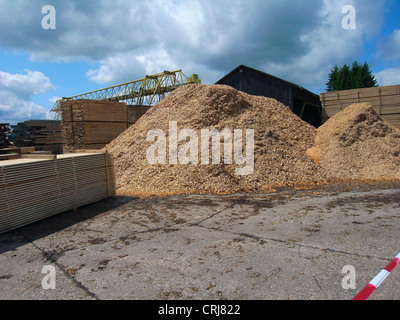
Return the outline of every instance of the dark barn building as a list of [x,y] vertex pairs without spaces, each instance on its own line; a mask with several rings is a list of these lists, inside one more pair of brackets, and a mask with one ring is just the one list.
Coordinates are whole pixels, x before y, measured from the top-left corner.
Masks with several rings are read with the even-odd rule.
[[319,127],[322,123],[321,114],[321,106],[319,96],[297,85],[260,71],[243,65],[241,65],[215,83],[220,84],[228,85],[246,93],[253,95],[263,96],[276,99],[285,105],[302,119],[315,127]]

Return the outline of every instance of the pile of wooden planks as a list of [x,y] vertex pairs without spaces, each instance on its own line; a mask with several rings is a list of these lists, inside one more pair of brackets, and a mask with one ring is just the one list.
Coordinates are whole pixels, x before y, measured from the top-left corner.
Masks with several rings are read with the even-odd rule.
[[[0,161],[3,160],[18,159],[28,154],[36,153],[35,147],[34,146],[32,147],[12,147],[0,149]],[[51,152],[43,151],[39,151],[37,152],[44,153],[50,153],[51,155]]]
[[382,116],[382,118],[394,126],[400,128],[400,85],[394,85],[392,86],[386,86],[347,90],[328,92],[320,94],[320,98],[322,105],[323,114],[322,115],[322,122],[324,122],[345,108],[355,103],[367,102],[371,104],[377,113]]
[[81,153],[45,156],[34,159],[26,158],[14,160],[7,160],[0,162],[0,233],[14,229],[56,214],[104,199],[115,194],[115,184],[112,160],[109,154],[102,152],[94,153]]
[[104,100],[91,100],[81,99],[79,100],[66,100],[60,102],[62,121],[62,129],[64,140],[64,152],[72,152],[83,149],[99,149],[103,147],[128,128],[127,113],[127,106],[123,103]]
[[151,106],[135,105],[127,105],[127,115],[128,115],[127,119],[128,123],[128,127],[133,124],[142,116],[151,108]]
[[16,147],[36,146],[37,150],[46,151],[50,151],[55,154],[62,153],[62,148],[63,140],[61,132],[61,121],[57,120],[26,120],[28,121],[21,122],[16,125],[12,125],[13,133],[13,142]]
[[0,123],[0,149],[3,148],[7,148],[9,145],[9,135],[11,131],[10,128],[10,124],[8,123]]

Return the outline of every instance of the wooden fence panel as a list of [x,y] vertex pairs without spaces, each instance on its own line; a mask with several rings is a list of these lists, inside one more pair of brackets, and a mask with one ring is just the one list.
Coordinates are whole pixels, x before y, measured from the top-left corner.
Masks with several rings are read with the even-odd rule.
[[369,103],[373,106],[377,113],[381,115],[384,119],[396,127],[400,128],[400,85],[395,85],[389,86],[367,88],[348,90],[320,93],[320,99],[322,106],[322,121],[323,123],[336,114],[345,108],[355,103],[361,103],[365,102]]

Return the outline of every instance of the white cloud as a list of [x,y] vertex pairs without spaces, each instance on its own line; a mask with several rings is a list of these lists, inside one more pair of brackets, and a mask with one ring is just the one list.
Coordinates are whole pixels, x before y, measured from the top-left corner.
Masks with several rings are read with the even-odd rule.
[[33,60],[56,61],[72,61],[78,59],[97,61],[119,52],[124,52],[138,48],[145,48],[155,43],[156,39],[151,25],[153,19],[149,14],[153,5],[157,4],[158,0],[145,1],[109,0],[84,1],[78,0],[65,1],[61,0],[51,0],[56,12],[56,30],[44,30],[41,26],[41,22],[44,16],[41,12],[43,6],[49,4],[48,0],[27,1],[23,0],[0,0],[1,11],[0,16],[0,45],[6,48],[27,51]]
[[400,59],[400,29],[395,29],[387,38],[383,43],[382,42],[381,48],[379,51],[379,56],[383,59],[391,60]]
[[[116,83],[136,79],[145,75],[165,70],[182,69],[188,73],[199,73],[202,78],[214,82],[219,79],[210,77],[214,74],[220,74],[225,70],[230,70],[240,64],[250,64],[257,67],[266,61],[288,61],[297,55],[304,54],[309,49],[305,43],[299,39],[302,34],[311,30],[319,24],[318,15],[321,4],[312,0],[307,0],[298,5],[288,0],[276,2],[254,1],[249,2],[241,0],[231,1],[203,1],[152,1],[152,6],[147,8],[149,19],[146,23],[150,46],[135,46],[133,41],[130,49],[106,56],[100,61],[101,65],[97,69],[88,71],[87,75],[90,80],[100,83]],[[203,76],[199,71],[209,71]]]
[[38,71],[25,70],[25,74],[13,74],[1,71],[0,72],[0,121],[5,122],[11,122],[22,121],[30,119],[50,119],[50,113],[44,108],[32,102],[31,99],[34,95],[46,92],[48,90],[54,88],[50,81],[44,74]]
[[[326,1],[304,1],[296,3],[292,1],[267,2],[261,1],[241,1],[217,3],[208,1],[174,2],[164,1],[152,8],[151,15],[155,20],[150,24],[158,42],[149,49],[134,49],[126,53],[120,53],[103,59],[98,70],[90,70],[87,74],[90,80],[101,83],[133,80],[132,74],[138,77],[148,74],[176,68],[181,68],[200,75],[204,82],[214,82],[220,79],[211,75],[219,75],[224,71],[228,72],[240,64],[245,64],[299,84],[315,92],[324,91],[329,72],[335,64],[352,63],[361,55],[365,38],[376,37],[382,23],[384,1],[339,0],[334,2]],[[349,4],[355,6],[357,22],[355,31],[342,29],[342,7]]]
[[375,75],[378,83],[378,85],[383,86],[396,85],[400,84],[400,67],[396,67],[394,68],[390,68],[383,70],[379,72]]
[[49,102],[54,103],[62,98],[63,97],[54,96],[53,97],[48,99]]
[[87,77],[92,81],[102,84],[107,83],[113,83],[124,82],[139,79],[146,75],[153,74],[167,70],[171,71],[176,69],[178,67],[175,62],[172,61],[168,53],[162,48],[155,48],[147,52],[139,52],[135,51],[131,52],[117,54],[101,61],[101,65],[98,69],[90,70],[86,73]]
[[[324,0],[324,8],[320,12],[321,23],[314,29],[309,32],[302,35],[301,40],[310,48],[305,54],[294,58],[289,62],[277,62],[267,63],[263,66],[265,71],[282,77],[305,87],[310,90],[317,92],[325,91],[325,84],[328,79],[328,74],[335,64],[340,66],[346,63],[350,64],[358,59],[363,50],[364,40],[365,37],[373,37],[376,33],[382,20],[383,6],[382,2],[373,1],[367,2],[343,0],[337,1],[330,1]],[[342,28],[342,20],[345,16],[341,10],[343,6],[348,4],[353,5],[356,10],[356,30]],[[371,15],[374,15],[375,28],[367,27],[371,20]]]
[[0,71],[0,88],[7,89],[21,97],[26,97],[28,98],[33,95],[45,92],[49,89],[54,88],[49,79],[42,73],[38,71],[24,70],[27,74],[11,74],[6,72]]
[[[362,52],[365,40],[373,38],[379,34],[382,23],[385,1],[377,0],[344,0],[332,1],[305,0],[301,1],[285,0],[275,1],[249,0],[150,0],[146,1],[130,0],[67,1],[53,0],[57,15],[56,30],[43,30],[39,24],[42,18],[41,9],[49,1],[0,0],[0,46],[27,51],[33,59],[49,61],[70,61],[78,59],[100,63],[97,69],[88,70],[86,74],[89,80],[102,84],[113,84],[138,79],[146,75],[166,70],[181,69],[186,73],[198,73],[203,82],[210,83],[217,81],[224,71],[228,72],[240,64],[245,64],[294,82],[315,91],[324,90],[328,74],[334,64],[352,63]],[[352,5],[356,8],[357,30],[343,30],[342,25],[343,5]]]

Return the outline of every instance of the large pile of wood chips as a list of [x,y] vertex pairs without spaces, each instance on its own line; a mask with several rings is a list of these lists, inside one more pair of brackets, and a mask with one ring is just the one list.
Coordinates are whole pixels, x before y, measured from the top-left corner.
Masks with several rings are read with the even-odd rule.
[[[388,125],[378,117],[372,130],[371,121],[359,126],[362,121],[364,112],[367,119],[377,117],[369,108],[343,115],[349,120],[340,120],[340,115],[335,116],[318,130],[300,119],[285,106],[276,100],[264,97],[249,95],[224,85],[212,85],[194,84],[184,86],[177,89],[151,109],[134,124],[105,147],[113,156],[115,168],[118,193],[136,195],[158,195],[188,193],[201,193],[224,194],[255,191],[271,191],[277,187],[326,183],[333,180],[344,179],[400,177],[398,170],[400,131]],[[201,160],[201,131],[205,129],[230,130],[234,138],[234,129],[242,129],[243,149],[246,149],[246,130],[254,130],[254,166],[250,174],[238,175],[236,169],[243,166],[233,160],[232,164],[225,164],[223,149],[226,143],[221,139],[221,164],[205,164]],[[171,164],[169,157],[169,137],[171,121],[177,123],[178,134],[186,129],[194,129],[198,138],[198,164]],[[155,132],[154,128],[166,135],[166,164],[150,164],[147,156],[150,148],[163,138],[147,139],[149,132]],[[374,167],[374,175],[366,176],[359,172],[369,173],[371,168],[363,169],[369,158],[373,162],[369,167]],[[191,140],[182,138],[178,142],[178,151]],[[381,159],[385,170],[379,170]],[[210,158],[213,153],[210,142]],[[369,155],[375,152],[382,152],[378,155]],[[354,157],[348,152],[354,152]],[[381,141],[386,143],[383,147]]]

